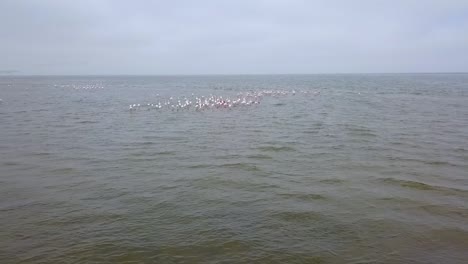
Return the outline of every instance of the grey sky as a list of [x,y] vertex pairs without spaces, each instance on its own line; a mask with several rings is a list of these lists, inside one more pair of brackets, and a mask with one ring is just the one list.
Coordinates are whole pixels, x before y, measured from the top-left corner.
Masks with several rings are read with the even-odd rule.
[[0,71],[17,70],[24,74],[188,74],[289,73],[382,72],[468,72],[468,0],[421,1],[417,0],[367,1],[233,0],[166,1],[80,0],[0,0]]

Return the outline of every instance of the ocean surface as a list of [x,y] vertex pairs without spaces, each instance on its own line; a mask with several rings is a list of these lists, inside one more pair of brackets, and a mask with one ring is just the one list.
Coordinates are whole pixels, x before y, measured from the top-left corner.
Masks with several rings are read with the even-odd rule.
[[[0,76],[0,263],[9,263],[468,263],[468,74],[358,74],[352,75],[126,76],[40,76]],[[199,106],[208,98],[216,98],[217,105]]]

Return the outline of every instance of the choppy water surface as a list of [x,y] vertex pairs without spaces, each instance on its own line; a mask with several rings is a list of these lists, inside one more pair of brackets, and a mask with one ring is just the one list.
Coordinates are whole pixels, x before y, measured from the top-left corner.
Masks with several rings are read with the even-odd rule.
[[[419,75],[320,75],[153,77],[0,77],[0,258],[2,263],[309,263],[467,263],[468,257],[468,74],[423,74]],[[260,103],[246,107],[215,108],[202,111],[144,108],[131,110],[128,105],[154,103],[172,97],[176,99],[211,95],[234,98],[241,93],[267,91],[298,91],[284,95],[263,97]]]

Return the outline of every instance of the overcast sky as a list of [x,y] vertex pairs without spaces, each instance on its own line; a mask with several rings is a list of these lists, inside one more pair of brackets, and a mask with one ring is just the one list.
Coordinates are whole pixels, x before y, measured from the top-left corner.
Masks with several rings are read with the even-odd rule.
[[399,0],[375,1],[239,0],[224,1],[220,0],[155,1],[105,0],[0,0],[0,71],[16,70],[23,74],[226,74],[319,73],[391,72],[468,72],[468,0]]

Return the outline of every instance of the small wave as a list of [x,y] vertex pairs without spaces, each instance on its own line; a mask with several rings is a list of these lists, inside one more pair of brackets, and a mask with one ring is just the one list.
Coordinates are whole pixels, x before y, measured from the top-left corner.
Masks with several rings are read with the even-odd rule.
[[43,108],[39,108],[41,109],[35,109],[31,111],[33,112],[46,112],[50,110],[51,109]]
[[192,169],[197,169],[208,168],[212,167],[212,165],[206,164],[196,164],[194,165],[190,165],[185,167]]
[[135,142],[136,145],[148,146],[151,145],[156,145],[157,143],[153,141],[144,141],[140,142]]
[[57,168],[55,169],[51,169],[50,172],[55,173],[61,173],[66,174],[71,173],[77,170],[73,168]]
[[90,124],[99,123],[97,121],[83,120],[84,121],[79,121],[75,123],[82,124]]
[[428,184],[416,181],[406,180],[391,178],[385,178],[381,180],[385,183],[396,185],[412,189],[426,191],[437,191],[445,194],[452,195],[457,195],[468,196],[468,190],[466,190],[455,188],[446,187]]
[[364,127],[347,126],[346,126],[347,127],[349,131],[356,132],[372,132],[372,130]]
[[285,221],[292,222],[304,222],[313,220],[318,221],[323,220],[324,216],[322,214],[315,212],[310,211],[304,212],[293,212],[289,211],[287,212],[281,212],[273,214],[272,217],[280,219]]
[[299,119],[305,116],[303,115],[297,114],[291,117],[294,119]]
[[272,157],[267,155],[261,154],[254,154],[256,155],[251,155],[247,156],[247,158],[252,159],[267,160],[273,159]]
[[413,162],[420,163],[428,165],[439,166],[458,166],[455,164],[447,161],[437,160],[425,160],[413,158],[395,157],[389,157],[389,160],[403,162]]
[[404,187],[421,190],[437,190],[437,188],[438,187],[427,184],[420,182],[407,180],[403,180],[392,178],[387,178],[383,179],[383,182],[398,185]]
[[386,206],[393,205],[400,205],[398,206],[405,205],[411,205],[416,206],[422,203],[412,199],[402,197],[390,196],[384,196],[386,197],[382,197],[376,198],[377,203],[378,202],[381,202],[385,204]]
[[320,131],[320,129],[316,129],[312,130],[309,130],[303,131],[303,133],[308,134],[318,134]]
[[45,152],[35,152],[37,153],[32,153],[33,156],[49,156],[53,153]]
[[173,155],[177,152],[171,151],[163,151],[159,152],[140,152],[129,154],[130,157],[147,157],[151,156],[166,155]]
[[2,164],[5,166],[16,166],[21,164],[17,162],[16,162],[3,162]]
[[444,166],[456,166],[455,164],[445,161],[435,160],[433,161],[424,161],[424,163],[429,165]]
[[229,155],[220,155],[212,157],[215,159],[222,160],[229,160],[238,159],[242,157],[243,156],[235,154],[231,154]]
[[19,200],[5,204],[2,204],[0,207],[0,212],[5,212],[17,210],[23,208],[30,208],[34,206],[40,206],[45,204],[43,203],[38,201],[32,200]]
[[294,151],[296,150],[292,147],[286,146],[264,146],[263,147],[259,147],[256,149],[263,151],[268,152],[272,152],[289,151]]
[[345,128],[346,128],[351,135],[363,137],[377,137],[377,133],[376,135],[373,130],[367,128],[361,127],[346,126]]
[[454,150],[455,152],[464,153],[468,152],[468,150],[464,148],[460,147],[458,148],[457,148]]
[[351,132],[352,135],[362,137],[377,137],[377,135],[371,132]]
[[155,156],[154,158],[150,157],[144,158],[146,157],[142,157],[140,158],[129,158],[123,159],[120,161],[138,162],[155,161],[157,161],[157,159]]
[[156,152],[155,155],[173,155],[177,153],[174,151],[162,151],[160,152]]
[[289,198],[306,201],[319,200],[323,200],[327,198],[319,194],[313,194],[311,193],[307,194],[289,193],[283,193],[278,195],[285,198]]
[[452,217],[456,217],[464,220],[468,218],[468,211],[466,208],[456,207],[449,205],[422,205],[417,207],[417,209],[420,209],[432,214],[435,214],[439,215],[444,216],[450,215]]
[[271,183],[263,182],[255,182],[248,180],[238,180],[231,178],[209,177],[201,179],[196,179],[194,182],[205,189],[220,188],[224,189],[227,188],[231,189],[250,190],[257,192],[265,191],[270,193],[277,189],[281,188],[279,186]]
[[262,170],[255,165],[247,163],[226,163],[228,164],[223,164],[218,167],[220,167],[237,169],[241,169],[247,171],[260,171]]
[[320,180],[321,183],[332,184],[340,184],[344,182],[344,180],[336,178],[329,178],[331,179],[326,179]]
[[[468,231],[466,228],[450,227],[444,227],[442,228],[433,228],[429,230],[426,234],[428,237],[432,237],[437,238],[438,241],[446,241],[451,245],[456,248],[460,248],[461,252],[465,252],[466,257],[466,247],[468,239]],[[464,263],[463,261],[459,263]]]

